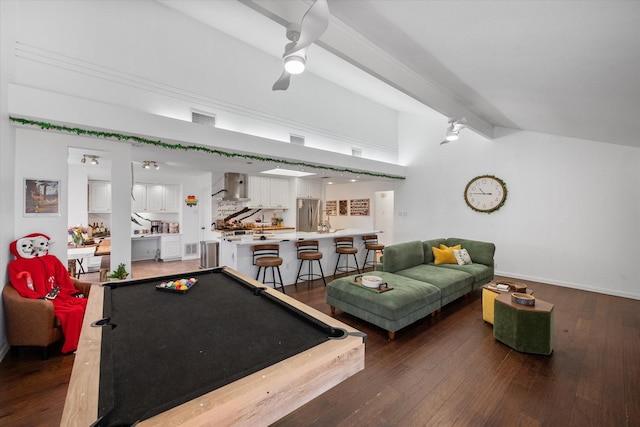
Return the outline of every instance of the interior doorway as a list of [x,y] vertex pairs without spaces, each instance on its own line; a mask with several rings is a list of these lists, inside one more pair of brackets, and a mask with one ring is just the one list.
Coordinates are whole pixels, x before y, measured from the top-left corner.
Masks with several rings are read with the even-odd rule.
[[378,235],[378,239],[381,244],[389,245],[393,244],[394,228],[394,191],[379,191],[374,193],[374,222],[373,220],[374,229],[384,231]]

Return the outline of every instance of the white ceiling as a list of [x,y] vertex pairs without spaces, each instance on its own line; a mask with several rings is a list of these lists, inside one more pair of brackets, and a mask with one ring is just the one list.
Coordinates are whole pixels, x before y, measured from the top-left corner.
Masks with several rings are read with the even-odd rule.
[[[424,104],[448,117],[466,117],[472,129],[488,137],[493,137],[493,127],[498,126],[640,147],[640,5],[640,1],[514,1],[328,0],[331,19],[329,29],[309,51],[308,71],[399,110],[419,111]],[[280,58],[286,43],[284,26],[288,22],[298,22],[312,2],[301,0],[235,0],[189,1],[159,0],[164,4]]]

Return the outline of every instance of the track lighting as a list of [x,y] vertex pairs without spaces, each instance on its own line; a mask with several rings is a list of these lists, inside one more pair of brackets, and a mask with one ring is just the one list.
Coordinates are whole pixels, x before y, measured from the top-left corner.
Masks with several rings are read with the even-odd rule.
[[93,165],[98,165],[99,163],[97,159],[100,157],[95,155],[90,155],[84,154],[81,160],[81,163],[85,164],[87,161],[87,159],[90,159],[90,163]]
[[151,167],[152,167],[157,170],[160,168],[158,164],[154,161],[143,161],[142,168],[144,169],[148,169]]

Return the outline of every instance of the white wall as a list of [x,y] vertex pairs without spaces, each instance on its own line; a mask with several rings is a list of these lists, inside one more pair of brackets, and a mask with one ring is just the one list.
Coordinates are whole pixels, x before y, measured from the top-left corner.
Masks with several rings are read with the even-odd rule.
[[363,149],[363,156],[377,160],[393,162],[396,158],[397,112],[308,73],[295,77],[298,84],[294,84],[285,92],[270,90],[273,83],[281,73],[282,61],[153,1],[114,2],[96,1],[39,1],[17,2],[18,73],[15,83],[29,87],[52,88],[57,92],[189,121],[192,108],[217,115],[217,127],[289,142],[289,132],[305,135],[307,146],[350,154],[352,145]]
[[[407,180],[396,185],[396,212],[407,212],[406,218],[396,222],[396,237],[399,241],[443,237],[460,237],[490,241],[496,243],[496,270],[500,274],[640,299],[640,291],[637,286],[640,268],[635,250],[627,248],[629,242],[637,242],[640,236],[640,149],[530,132],[517,132],[498,128],[497,139],[489,141],[469,131],[462,131],[460,141],[440,146],[441,134],[435,133],[435,128],[445,129],[445,118],[440,126],[409,115],[402,115],[400,122],[400,157],[409,159]],[[472,177],[483,174],[495,175],[507,182],[508,194],[506,203],[499,211],[489,214],[478,213],[468,208],[463,199],[464,188]],[[429,141],[417,141],[414,135],[436,135]]]
[[351,228],[369,230],[374,230],[375,194],[378,191],[382,191],[393,190],[395,183],[382,181],[364,181],[355,183],[327,185],[325,188],[325,201],[333,201],[357,199],[369,199],[370,203],[370,215],[366,216],[339,215],[329,217],[332,229],[340,229]]

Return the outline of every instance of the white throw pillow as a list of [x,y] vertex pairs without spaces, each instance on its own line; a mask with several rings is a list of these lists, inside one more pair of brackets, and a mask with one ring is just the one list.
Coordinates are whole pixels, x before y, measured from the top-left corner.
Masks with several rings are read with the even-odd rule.
[[454,255],[457,261],[458,265],[463,265],[472,264],[472,261],[468,252],[465,248],[460,250],[454,250]]

